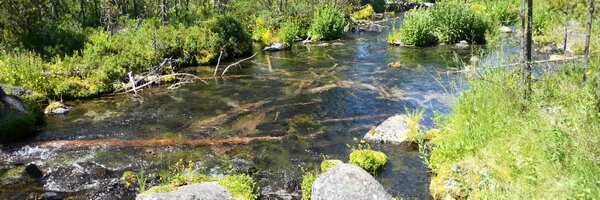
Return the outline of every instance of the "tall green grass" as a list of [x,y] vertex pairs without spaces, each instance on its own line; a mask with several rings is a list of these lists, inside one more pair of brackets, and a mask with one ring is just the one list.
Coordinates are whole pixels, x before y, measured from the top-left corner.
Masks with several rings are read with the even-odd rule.
[[595,80],[582,87],[581,78],[582,71],[576,66],[563,66],[562,68],[576,67],[562,71],[548,73],[540,77],[533,85],[533,94],[530,100],[523,100],[519,95],[519,77],[507,71],[491,71],[482,78],[473,78],[470,82],[470,88],[458,99],[453,112],[441,122],[442,133],[431,142],[430,167],[434,175],[431,182],[430,191],[435,198],[443,198],[449,196],[456,198],[491,199],[600,199],[600,134],[600,116],[596,105]]

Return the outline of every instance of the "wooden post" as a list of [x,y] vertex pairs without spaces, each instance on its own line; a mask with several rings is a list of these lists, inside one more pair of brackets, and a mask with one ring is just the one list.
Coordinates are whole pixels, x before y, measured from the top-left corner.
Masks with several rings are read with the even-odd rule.
[[565,13],[565,24],[564,31],[563,35],[564,33],[563,46],[563,54],[567,55],[566,54],[568,38],[568,23],[569,25],[568,19],[568,15],[569,14]]
[[584,51],[585,61],[583,72],[583,84],[585,84],[587,80],[587,72],[589,67],[590,59],[589,61],[590,47],[591,33],[593,16],[594,10],[595,9],[594,4],[594,0],[589,0],[589,13],[587,23],[587,29],[586,34]]
[[521,10],[521,18],[522,42],[522,50],[523,64],[521,76],[521,83],[524,88],[523,92],[523,96],[525,99],[529,99],[531,91],[532,73],[531,58],[532,60],[532,32],[533,10],[533,0],[523,0]]

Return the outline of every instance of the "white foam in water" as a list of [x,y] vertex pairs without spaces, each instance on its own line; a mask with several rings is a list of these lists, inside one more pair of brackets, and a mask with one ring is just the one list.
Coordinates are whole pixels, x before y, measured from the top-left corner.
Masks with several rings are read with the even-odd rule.
[[38,146],[32,147],[28,145],[23,147],[19,150],[11,154],[13,155],[6,159],[10,162],[19,161],[15,159],[31,159],[33,158],[45,160],[54,157],[56,154],[49,149],[40,147]]

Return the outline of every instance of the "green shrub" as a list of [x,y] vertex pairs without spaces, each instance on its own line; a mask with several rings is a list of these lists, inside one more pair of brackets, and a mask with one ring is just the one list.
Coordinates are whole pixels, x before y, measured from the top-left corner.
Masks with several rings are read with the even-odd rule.
[[479,16],[471,9],[461,3],[449,2],[438,3],[431,11],[431,14],[435,23],[433,26],[439,42],[450,43],[456,43],[462,40],[466,40],[470,43],[485,43],[485,35],[488,28],[488,25],[483,17]]
[[351,17],[357,20],[367,20],[373,15],[374,11],[373,7],[371,5],[367,5],[366,7],[360,10],[353,13],[352,13]]
[[435,26],[434,20],[430,12],[430,11],[422,9],[415,9],[406,13],[404,22],[398,33],[392,32],[388,39],[390,43],[397,42],[398,38],[405,45],[412,45],[421,47],[433,45],[433,44],[437,43],[437,38],[433,33]]
[[254,29],[251,36],[252,40],[259,42],[264,45],[270,45],[273,39],[273,35],[272,33],[271,26],[264,18],[260,17],[257,17],[255,21]]
[[344,13],[332,6],[326,5],[316,12],[313,18],[312,23],[310,29],[310,35],[313,39],[322,40],[330,40],[337,39],[342,37],[345,31],[346,21],[344,15]]
[[301,185],[302,195],[303,199],[308,200],[310,200],[312,195],[312,186],[314,182],[318,177],[319,173],[318,171],[314,171],[314,172],[309,171],[304,173],[302,177],[302,181]]
[[287,21],[289,22],[284,23],[282,27],[279,32],[279,38],[284,46],[287,47],[291,47],[294,43],[297,37],[298,38],[301,34],[301,32],[300,27],[293,22],[291,21]]
[[332,168],[340,164],[343,164],[343,162],[339,160],[330,160],[326,159],[321,162],[321,171],[323,172],[327,171]]
[[230,16],[220,16],[208,21],[208,27],[211,31],[219,36],[217,46],[222,47],[228,56],[225,58],[230,58],[248,55],[252,52],[252,42],[250,36],[243,27],[237,20]]
[[240,175],[230,175],[226,176],[218,181],[220,185],[221,185],[228,189],[232,194],[232,195],[238,199],[247,200],[253,200],[258,198],[258,189],[255,181],[251,177],[247,175],[242,174]]
[[387,160],[387,156],[382,152],[366,149],[354,149],[350,155],[350,164],[353,164],[358,166],[369,172],[375,172],[381,169],[386,164]]

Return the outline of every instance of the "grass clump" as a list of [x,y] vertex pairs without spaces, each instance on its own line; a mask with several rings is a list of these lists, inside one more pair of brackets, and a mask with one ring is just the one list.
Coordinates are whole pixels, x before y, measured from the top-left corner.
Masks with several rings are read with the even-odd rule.
[[321,40],[331,40],[340,38],[344,35],[345,31],[346,24],[346,20],[343,12],[331,5],[324,5],[321,9],[317,10],[313,17],[311,26],[310,27],[310,35],[312,39]]
[[351,17],[357,20],[367,20],[374,14],[374,10],[372,6],[370,4],[365,7],[351,14]]
[[520,92],[518,76],[502,71],[491,72],[481,79],[471,79],[469,90],[463,94],[453,108],[454,112],[442,120],[439,135],[431,141],[432,146],[429,166],[434,174],[431,183],[430,190],[435,199],[450,196],[456,198],[491,199],[567,199],[571,198],[590,199],[600,198],[600,191],[597,190],[600,178],[600,151],[597,147],[600,143],[600,123],[600,117],[597,111],[595,92],[595,80],[591,80],[587,85],[581,86],[581,69],[577,68],[541,75],[533,85],[533,92],[530,100],[524,100],[516,94]]
[[434,26],[434,20],[430,12],[426,10],[422,9],[416,9],[410,11],[406,13],[405,17],[405,21],[401,28],[397,34],[393,32],[392,31],[391,36],[389,39],[391,43],[395,42],[399,39],[403,45],[412,45],[420,47],[429,46],[433,45],[437,43],[437,37],[433,34]]
[[369,172],[375,172],[381,169],[385,165],[387,161],[387,157],[383,152],[367,149],[363,149],[361,150],[353,150],[351,154],[350,155],[350,159],[349,163],[352,164],[356,165],[360,167]]
[[469,8],[460,3],[449,2],[447,3],[438,3],[435,8],[431,10],[431,14],[435,22],[435,33],[437,36],[439,42],[450,43],[456,43],[462,40],[466,40],[470,43],[477,43],[481,44],[485,43],[485,35],[488,28],[488,25],[484,19]]
[[344,163],[340,160],[332,160],[326,159],[321,162],[320,168],[322,172],[328,171],[330,169],[340,164],[342,164]]

